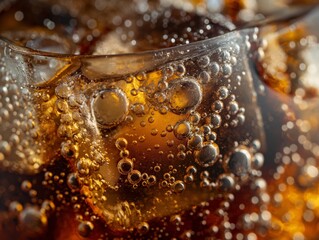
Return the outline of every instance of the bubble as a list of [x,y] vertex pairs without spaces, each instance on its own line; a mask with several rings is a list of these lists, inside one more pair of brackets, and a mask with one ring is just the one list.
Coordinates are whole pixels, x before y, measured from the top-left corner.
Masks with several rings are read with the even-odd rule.
[[185,189],[185,184],[183,183],[184,182],[179,180],[177,181],[173,184],[173,191],[176,193],[180,193],[184,191]]
[[127,175],[128,173],[132,171],[133,167],[133,161],[131,159],[127,158],[125,158],[121,159],[118,163],[117,166],[119,173],[123,175]]
[[210,80],[210,76],[208,72],[206,71],[202,71],[199,75],[198,77],[200,82],[200,83],[205,84],[209,82]]
[[196,149],[200,149],[202,146],[203,140],[201,136],[197,134],[196,134],[190,138],[187,143],[187,147],[192,150]]
[[220,190],[224,192],[228,192],[232,190],[233,189],[235,185],[235,181],[232,175],[230,174],[225,173],[220,175],[219,174],[217,181],[217,185]]
[[26,207],[19,215],[19,223],[21,224],[21,228],[25,231],[31,235],[37,235],[42,234],[45,230],[47,226],[48,220],[46,215],[36,207]]
[[246,119],[244,114],[242,113],[241,113],[237,115],[238,124],[243,125]]
[[137,229],[140,234],[144,234],[148,232],[149,230],[149,224],[147,222],[144,222],[140,223],[137,227]]
[[263,192],[267,190],[267,182],[262,178],[258,178],[258,180],[257,178],[253,184],[253,188],[259,191],[259,192]]
[[154,99],[156,99],[157,103],[158,103],[160,104],[165,102],[167,97],[165,93],[163,92],[158,92],[154,94]]
[[196,125],[200,122],[201,118],[200,114],[197,112],[192,112],[190,116],[189,117],[190,122],[194,125]]
[[144,104],[140,103],[135,103],[131,105],[131,111],[137,116],[141,116],[145,115],[145,108]]
[[217,91],[217,95],[220,100],[226,99],[229,95],[229,91],[225,86],[221,86]]
[[174,128],[174,134],[177,139],[181,140],[190,136],[191,132],[191,127],[188,121],[179,121],[181,122],[177,122]]
[[240,46],[238,44],[234,44],[232,47],[232,50],[235,55],[239,54],[240,50]]
[[118,148],[116,149],[123,150],[127,147],[128,143],[126,139],[124,138],[118,138],[117,140],[116,138],[115,146]]
[[61,155],[66,159],[70,159],[79,157],[78,156],[78,146],[74,144],[73,144],[69,141],[65,142],[64,141],[61,145]]
[[70,189],[75,190],[79,190],[80,188],[80,186],[76,173],[70,173],[67,178],[67,184]]
[[252,143],[252,148],[256,151],[260,150],[261,146],[261,142],[257,139],[255,139]]
[[170,218],[170,222],[176,224],[176,225],[181,223],[182,219],[182,217],[180,215],[176,214],[177,215],[172,215]]
[[130,94],[133,96],[137,96],[138,94],[138,90],[136,89],[131,89]]
[[10,144],[6,141],[0,141],[0,152],[6,155],[10,154],[11,150],[11,148]]
[[182,76],[186,73],[186,69],[184,65],[182,64],[178,64],[176,67],[176,74],[180,76]]
[[199,58],[197,62],[199,66],[199,67],[203,68],[207,67],[210,63],[210,58],[207,56],[203,56]]
[[20,202],[14,201],[12,203],[11,201],[9,205],[9,209],[11,212],[15,212],[18,213],[22,211],[23,210],[23,206]]
[[191,165],[192,166],[187,167],[186,171],[187,173],[193,175],[191,174],[196,174],[197,172],[197,168],[195,166]]
[[218,100],[216,100],[212,105],[212,110],[217,113],[219,113],[223,110],[224,106],[222,101]]
[[207,143],[204,143],[202,148],[200,150],[196,150],[194,153],[195,157],[195,161],[201,166],[206,167],[211,166],[217,161],[219,153],[219,147],[216,143],[212,143],[211,142]]
[[223,64],[221,68],[221,71],[224,76],[225,77],[229,77],[232,73],[232,66],[229,64]]
[[92,105],[92,110],[96,120],[101,127],[106,128],[110,128],[115,126],[122,122],[125,118],[128,112],[128,100],[124,92],[117,88],[111,88],[109,89],[105,89],[98,92],[93,96]]
[[213,61],[210,65],[211,72],[212,76],[217,76],[220,70],[220,67],[218,63],[214,62]]
[[211,127],[215,129],[220,127],[222,122],[221,116],[218,114],[213,114],[207,119],[209,120],[208,123],[209,125],[210,123]]
[[263,166],[264,162],[264,158],[263,154],[259,153],[256,153],[253,158],[252,163],[252,167],[255,169],[259,169]]
[[56,106],[59,112],[64,113],[66,113],[67,112],[69,108],[68,104],[65,100],[59,99],[56,101]]
[[226,50],[222,50],[219,55],[221,61],[224,62],[229,62],[231,58],[231,57],[230,53]]
[[41,211],[43,211],[47,214],[49,214],[53,213],[55,209],[55,205],[53,201],[47,200],[43,201],[43,202],[41,206]]
[[63,83],[59,85],[55,88],[55,92],[58,97],[66,99],[72,94],[72,90],[71,89],[66,83]]
[[151,186],[155,184],[156,184],[156,177],[154,175],[150,175],[147,180],[148,185]]
[[249,151],[244,147],[240,147],[234,151],[231,155],[227,163],[227,167],[231,173],[232,172],[235,175],[241,177],[245,176],[249,173],[251,169],[251,165],[252,157]]
[[128,175],[127,178],[129,182],[129,183],[134,184],[136,184],[140,182],[142,178],[142,175],[140,171],[136,170],[132,170]]
[[85,158],[81,158],[77,163],[76,165],[78,172],[82,175],[88,175],[90,171],[91,161],[89,159]]
[[147,76],[145,72],[140,72],[142,73],[138,73],[136,76],[136,79],[139,81],[143,81],[147,79]]
[[189,78],[185,78],[174,80],[170,82],[168,91],[169,107],[172,112],[176,114],[184,114],[190,111],[190,110],[194,110],[199,105],[202,100],[202,92],[200,86],[196,81],[195,79],[191,78],[187,77]]
[[237,113],[239,109],[238,103],[236,101],[232,101],[228,104],[227,108],[230,114],[233,115]]
[[311,164],[307,164],[301,168],[299,172],[300,172],[297,178],[297,181],[300,186],[305,187],[309,187],[314,184],[317,180],[319,176],[319,171],[317,167],[315,165]]
[[79,234],[83,237],[87,238],[88,237],[89,237],[92,232],[94,228],[94,226],[92,222],[88,221],[84,221],[79,224],[77,229]]
[[82,95],[75,95],[71,94],[73,95],[69,96],[68,101],[69,106],[72,108],[77,108],[79,107],[84,103],[85,99],[83,98],[86,98]]
[[21,185],[21,189],[26,192],[30,191],[32,188],[32,183],[30,181],[26,180],[24,180]]

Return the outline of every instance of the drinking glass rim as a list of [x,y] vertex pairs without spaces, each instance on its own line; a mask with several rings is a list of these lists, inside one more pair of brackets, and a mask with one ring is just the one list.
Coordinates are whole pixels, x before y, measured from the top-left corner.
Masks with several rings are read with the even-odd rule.
[[249,27],[251,28],[239,29],[234,29],[234,30],[221,35],[206,39],[181,45],[164,48],[155,49],[135,52],[122,53],[112,54],[99,54],[95,55],[91,54],[66,54],[50,52],[42,51],[23,46],[20,46],[12,40],[0,34],[0,44],[3,43],[13,51],[20,54],[29,56],[40,57],[47,57],[61,59],[66,59],[64,58],[73,59],[83,59],[81,58],[89,59],[112,58],[132,57],[136,56],[137,57],[147,56],[151,55],[156,56],[163,56],[167,57],[167,55],[180,55],[184,56],[186,54],[196,50],[205,49],[209,49],[215,45],[218,46],[222,43],[229,41],[237,37],[245,35],[249,36],[252,33],[256,31],[257,27]]

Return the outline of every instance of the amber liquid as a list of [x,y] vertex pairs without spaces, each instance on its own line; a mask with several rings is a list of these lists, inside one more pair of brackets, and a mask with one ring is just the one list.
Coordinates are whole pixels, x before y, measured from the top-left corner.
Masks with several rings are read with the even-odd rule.
[[[278,24],[268,25],[271,30],[275,29],[275,37],[265,26],[258,34],[253,32],[248,40],[244,37],[232,38],[200,55],[169,62],[144,71],[113,75],[107,74],[110,69],[98,62],[84,60],[80,63],[74,58],[55,59],[21,55],[5,44],[1,45],[0,78],[1,91],[0,192],[0,231],[3,239],[112,239],[117,237],[128,239],[317,239],[318,212],[317,192],[318,186],[318,116],[317,87],[307,80],[302,64],[308,64],[301,53],[317,45],[312,39],[303,37],[310,35],[302,25],[283,34],[276,26],[283,28],[293,20]],[[117,28],[126,36],[123,44],[137,51],[161,48],[207,39],[231,31],[229,25],[192,13],[171,9],[160,12],[155,21],[143,22],[148,34],[129,35],[139,24],[125,22]],[[103,37],[98,37],[94,46],[78,48],[79,52],[92,53]],[[145,20],[150,16],[138,15]],[[207,29],[202,31],[196,25]],[[257,41],[264,38],[263,44]]]

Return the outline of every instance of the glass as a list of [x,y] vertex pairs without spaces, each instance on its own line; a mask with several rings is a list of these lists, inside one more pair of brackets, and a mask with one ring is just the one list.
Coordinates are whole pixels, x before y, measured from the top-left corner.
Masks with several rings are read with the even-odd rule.
[[[115,238],[140,239],[316,239],[318,234],[319,207],[318,196],[319,121],[318,114],[318,84],[316,78],[319,66],[317,61],[319,8],[298,7],[293,11],[288,7],[279,16],[264,10],[264,17],[247,13],[247,8],[239,7],[232,21],[220,14],[209,12],[210,1],[182,1],[182,5],[168,1],[134,1],[121,10],[122,1],[80,1],[71,8],[73,2],[29,1],[13,3],[8,1],[8,10],[3,12],[1,18],[9,24],[0,27],[0,136],[0,231],[3,239],[111,239]],[[224,14],[235,4],[225,1]],[[33,16],[22,11],[29,4]],[[253,23],[244,22],[252,15]]]

